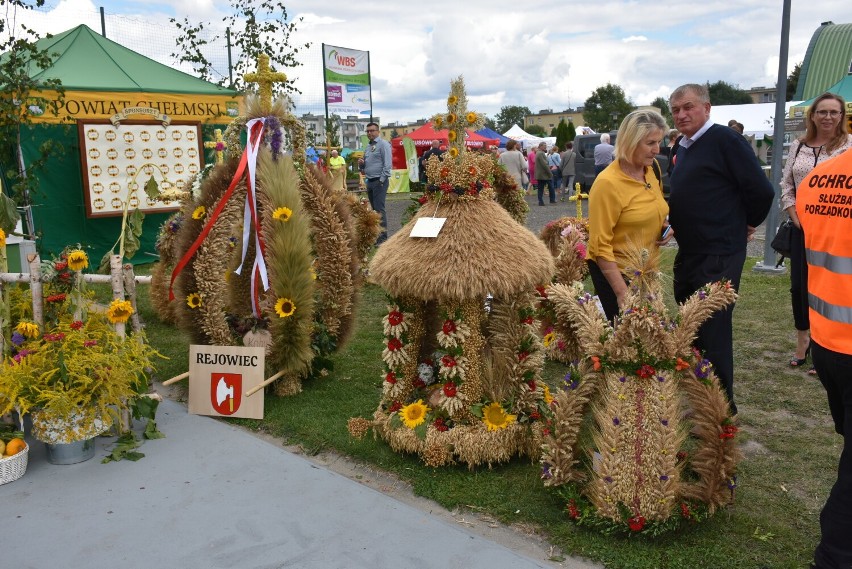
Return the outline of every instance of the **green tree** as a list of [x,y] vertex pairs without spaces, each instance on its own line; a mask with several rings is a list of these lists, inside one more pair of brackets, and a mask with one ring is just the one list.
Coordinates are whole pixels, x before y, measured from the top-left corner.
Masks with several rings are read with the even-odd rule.
[[568,136],[567,141],[572,141],[575,139],[576,135],[576,127],[573,122],[572,120],[569,120],[567,127],[568,132]]
[[597,88],[585,102],[583,112],[586,124],[596,131],[602,132],[617,128],[623,118],[634,109],[634,105],[627,99],[623,89],[619,86],[608,83],[604,86]]
[[724,105],[749,104],[753,102],[751,96],[745,91],[739,88],[739,86],[733,85],[721,80],[707,85],[712,105]]
[[[234,83],[228,86],[241,91],[246,87],[242,75],[254,70],[257,58],[261,53],[269,54],[271,67],[278,71],[302,65],[297,58],[299,51],[311,47],[309,43],[294,46],[290,45],[290,38],[303,18],[288,22],[286,7],[281,0],[230,0],[231,14],[221,19],[231,34],[231,42],[237,55],[233,70]],[[173,56],[181,63],[189,63],[200,78],[223,85],[229,83],[229,76],[215,73],[212,64],[204,54],[208,45],[220,39],[219,35],[208,36],[209,22],[192,23],[186,16],[181,22],[174,18],[169,18],[180,33]],[[273,84],[273,94],[301,92],[289,81],[284,84]]]
[[513,105],[501,107],[500,111],[495,118],[495,122],[497,126],[496,131],[502,134],[516,124],[520,126],[524,125],[525,117],[532,114],[529,107]]
[[798,84],[802,65],[802,62],[798,62],[794,67],[787,79],[786,90],[786,101],[791,101],[794,99]]
[[495,131],[498,131],[498,126],[495,121],[491,118],[490,117],[486,117],[484,124],[485,127]]
[[546,130],[541,125],[533,124],[526,128],[526,132],[534,136],[543,137],[547,136]]
[[326,144],[331,147],[340,147],[340,140],[338,132],[338,126],[340,123],[340,117],[336,114],[332,114],[331,116],[325,119]]
[[668,101],[662,97],[657,97],[651,102],[651,106],[659,108],[661,115],[665,118],[667,122],[670,126],[674,124],[672,115],[669,108]]
[[[36,32],[22,25],[7,29],[8,20],[0,19],[0,77],[0,90],[3,94],[0,98],[0,156],[4,164],[15,165],[5,172],[10,188],[11,199],[4,193],[0,193],[0,227],[7,233],[12,231],[20,217],[16,210],[15,204],[27,211],[39,186],[39,173],[44,169],[51,157],[64,151],[62,144],[52,138],[39,143],[36,156],[25,163],[21,144],[34,135],[31,128],[33,116],[57,110],[57,106],[64,102],[64,91],[60,80],[55,78],[37,79],[30,74],[35,70],[49,69],[58,55],[39,48],[37,42],[41,39]],[[6,7],[5,15],[14,23],[18,10],[29,10],[43,6],[44,0],[29,2],[22,0],[3,0]],[[57,95],[48,99],[37,95],[42,91],[53,91]],[[33,231],[28,215],[27,231]]]
[[570,140],[569,135],[569,130],[568,126],[565,122],[564,119],[560,119],[560,121],[556,128],[556,144],[560,150],[564,149],[565,144]]

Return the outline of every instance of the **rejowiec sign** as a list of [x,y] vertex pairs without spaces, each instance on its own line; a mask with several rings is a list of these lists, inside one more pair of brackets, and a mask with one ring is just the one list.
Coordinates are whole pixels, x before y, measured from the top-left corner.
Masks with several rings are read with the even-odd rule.
[[194,414],[259,419],[263,419],[264,407],[263,390],[249,397],[245,397],[246,392],[264,381],[265,351],[262,347],[191,345],[189,353],[189,412]]

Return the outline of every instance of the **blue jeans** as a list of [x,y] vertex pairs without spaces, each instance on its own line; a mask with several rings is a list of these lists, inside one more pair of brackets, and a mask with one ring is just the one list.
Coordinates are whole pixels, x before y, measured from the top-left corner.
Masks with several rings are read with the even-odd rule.
[[552,180],[547,179],[545,180],[537,180],[537,187],[538,199],[539,205],[544,205],[543,199],[543,195],[544,187],[548,185],[549,191],[549,195],[550,203],[556,203],[555,191]]
[[382,231],[377,240],[376,244],[378,245],[384,242],[387,238],[387,218],[385,205],[386,197],[389,185],[389,178],[382,181],[379,179],[374,179],[373,181],[367,180],[366,184],[368,197],[372,209],[381,215],[381,219]]
[[558,170],[551,170],[552,174],[552,183],[554,188],[561,188],[562,176],[561,171],[557,169]]

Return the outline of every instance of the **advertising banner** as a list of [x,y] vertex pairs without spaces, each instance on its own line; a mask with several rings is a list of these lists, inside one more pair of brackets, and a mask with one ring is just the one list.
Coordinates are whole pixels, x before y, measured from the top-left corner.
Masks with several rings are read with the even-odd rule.
[[410,182],[415,182],[419,181],[419,161],[414,141],[409,137],[403,137],[402,142],[404,150],[405,150],[406,162],[408,169]]
[[326,94],[327,113],[330,115],[370,117],[372,110],[369,65],[369,52],[356,50],[323,44],[323,64]]

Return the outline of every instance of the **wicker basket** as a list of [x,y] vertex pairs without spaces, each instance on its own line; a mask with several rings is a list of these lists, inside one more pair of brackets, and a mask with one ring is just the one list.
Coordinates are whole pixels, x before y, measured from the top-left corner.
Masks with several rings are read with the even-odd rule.
[[4,458],[0,458],[0,485],[15,481],[22,476],[26,471],[28,460],[29,445],[26,445],[23,450],[12,456]]

